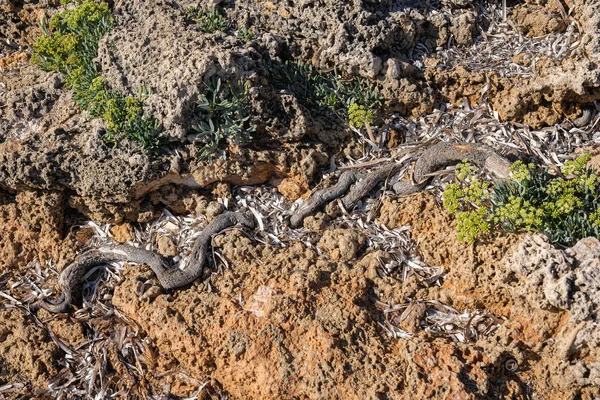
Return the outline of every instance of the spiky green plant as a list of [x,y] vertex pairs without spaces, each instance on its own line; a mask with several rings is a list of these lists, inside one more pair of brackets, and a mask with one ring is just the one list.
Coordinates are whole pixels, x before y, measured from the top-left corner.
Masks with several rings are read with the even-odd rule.
[[200,157],[211,162],[215,156],[222,158],[226,158],[226,151],[222,148],[226,145],[238,145],[246,143],[252,139],[252,135],[256,128],[252,120],[252,110],[249,98],[249,83],[240,81],[234,82],[227,82],[224,86],[220,78],[214,78],[205,83],[206,89],[205,93],[201,95],[197,103],[199,109],[203,116],[204,120],[192,128],[197,132],[197,140],[204,145],[201,151]]
[[231,22],[226,17],[220,7],[206,8],[191,7],[184,10],[185,19],[190,23],[195,25],[202,33],[213,33],[218,31],[225,32],[229,31],[232,27]]
[[[288,90],[294,94],[299,101],[313,112],[319,114],[329,111],[333,111],[349,122],[358,122],[355,117],[357,111],[361,111],[363,117],[372,119],[376,112],[383,104],[383,98],[374,84],[367,80],[359,77],[348,80],[344,80],[337,70],[326,72],[319,71],[311,65],[288,61],[284,63],[274,65],[271,69],[271,74],[276,87]],[[351,121],[350,110],[351,106],[353,114]]]

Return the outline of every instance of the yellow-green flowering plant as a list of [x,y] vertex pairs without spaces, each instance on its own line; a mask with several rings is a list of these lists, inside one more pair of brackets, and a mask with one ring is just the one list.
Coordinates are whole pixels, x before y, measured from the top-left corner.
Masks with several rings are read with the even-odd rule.
[[47,71],[60,72],[65,78],[66,85],[72,90],[72,97],[82,110],[87,110],[90,118],[102,118],[106,123],[107,128],[103,138],[106,143],[116,146],[121,139],[127,139],[139,145],[145,150],[155,153],[159,151],[163,141],[159,134],[160,125],[155,118],[145,118],[142,104],[143,96],[128,96],[110,89],[106,81],[99,73],[98,68],[93,59],[97,56],[99,40],[112,29],[114,22],[107,3],[88,0],[62,0],[63,4],[76,3],[75,7],[64,10],[54,15],[47,24],[43,24],[43,35],[38,38],[33,47],[32,62]]
[[464,160],[456,166],[455,174],[457,182],[448,184],[443,194],[443,206],[451,213],[456,214],[458,234],[459,239],[470,243],[474,243],[477,237],[490,231],[489,212],[488,205],[490,193],[489,183],[473,177],[476,168]]
[[446,209],[457,216],[458,234],[460,239],[473,243],[481,234],[489,232],[491,227],[495,226],[511,232],[522,231],[537,231],[546,234],[551,242],[569,245],[584,237],[591,236],[600,237],[600,179],[591,168],[586,168],[590,155],[582,155],[568,162],[562,167],[559,175],[552,175],[545,169],[536,168],[533,164],[525,164],[519,161],[511,165],[511,176],[506,180],[490,188],[486,183],[472,177],[476,168],[464,162],[458,165],[456,171],[457,182],[447,185],[443,194],[443,203]]

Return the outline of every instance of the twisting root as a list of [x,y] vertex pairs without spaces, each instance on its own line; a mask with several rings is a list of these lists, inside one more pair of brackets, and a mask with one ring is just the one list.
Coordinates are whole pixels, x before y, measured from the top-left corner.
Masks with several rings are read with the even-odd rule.
[[401,165],[397,163],[393,163],[384,166],[368,174],[351,188],[348,194],[341,199],[343,205],[346,210],[352,210],[362,198],[369,194],[378,183],[393,175],[397,172]]
[[327,203],[339,197],[346,192],[349,188],[356,180],[356,174],[351,171],[345,171],[339,178],[337,183],[333,186],[316,191],[296,210],[290,220],[290,225],[292,228],[296,228],[300,226],[305,218],[315,213],[316,211]]
[[[401,165],[400,163],[390,163],[379,168],[372,172],[368,173],[353,186],[352,186],[347,195],[341,199],[341,205],[345,210],[350,211],[355,207],[362,198],[366,196],[382,181],[392,176],[397,172]],[[340,210],[338,203],[332,202],[326,206],[326,213],[334,218],[340,214]]]
[[[349,190],[348,194],[341,199],[342,203],[345,209],[351,209],[380,182],[395,173],[400,166],[397,164],[388,164],[368,174],[356,184],[358,177],[356,173],[352,171],[345,171],[339,178],[337,183],[333,186],[316,191],[298,208],[290,220],[290,227],[295,228],[300,226],[305,218],[314,214],[317,210],[333,200],[341,196]],[[349,187],[354,184],[351,188]]]
[[486,145],[473,143],[462,144],[439,143],[428,148],[416,162],[414,168],[411,181],[401,181],[396,183],[393,187],[396,194],[400,196],[405,196],[413,194],[421,190],[426,186],[431,174],[449,165],[456,164],[464,160],[476,165],[480,168],[484,168],[500,179],[506,179],[510,173],[510,161],[499,155],[490,147]]
[[187,266],[183,269],[171,268],[163,257],[150,251],[127,245],[115,245],[89,250],[82,254],[70,265],[62,271],[59,277],[59,285],[63,291],[59,299],[55,301],[40,300],[31,306],[32,312],[42,308],[54,313],[65,312],[73,301],[78,301],[81,296],[81,290],[84,276],[94,267],[116,261],[122,261],[147,265],[152,269],[163,288],[168,289],[178,288],[192,283],[201,275],[211,243],[212,237],[228,228],[239,224],[249,229],[253,229],[255,225],[254,219],[251,215],[240,212],[227,212],[216,217],[207,225],[195,242]]
[[582,114],[580,117],[576,119],[572,122],[575,127],[580,128],[581,128],[589,124],[592,119],[593,115],[593,110],[590,108],[585,108],[582,110]]
[[[396,194],[403,196],[414,194],[421,190],[426,186],[431,174],[446,166],[466,160],[480,167],[486,169],[501,179],[507,178],[510,173],[510,162],[496,153],[491,147],[481,144],[459,144],[439,143],[428,148],[417,161],[414,168],[411,181],[401,181],[394,184],[393,188]],[[367,174],[360,180],[356,173],[348,171],[344,172],[334,186],[317,191],[295,212],[291,219],[290,223],[293,228],[300,226],[305,218],[311,215],[327,203],[326,212],[330,215],[334,216],[339,214],[339,207],[334,203],[329,203],[349,191],[341,200],[341,205],[347,210],[352,210],[363,197],[367,195],[378,183],[395,174],[402,164],[397,163],[391,163]]]
[[[31,306],[32,310],[43,308],[51,312],[64,312],[73,301],[81,298],[81,289],[84,277],[93,267],[115,261],[122,261],[148,265],[154,272],[164,289],[173,289],[188,285],[201,276],[213,235],[217,234],[228,228],[239,224],[253,230],[255,221],[251,214],[240,212],[226,212],[212,220],[195,241],[188,264],[183,270],[170,267],[162,256],[149,251],[126,245],[109,246],[87,251],[81,255],[59,275],[59,284],[63,291],[59,299],[55,301],[40,300]],[[489,171],[501,179],[508,177],[510,170],[510,162],[496,153],[488,146],[480,144],[459,144],[439,143],[427,149],[415,164],[411,181],[404,181],[396,183],[393,188],[398,195],[408,195],[420,191],[427,183],[431,174],[444,167],[465,160]],[[344,171],[335,185],[317,191],[311,195],[309,199],[297,209],[289,222],[293,228],[299,227],[307,216],[311,215],[326,204],[348,192],[341,200],[341,205],[349,211],[380,182],[396,173],[402,164],[391,163],[365,175],[361,180],[355,172]],[[327,211],[335,215],[338,211],[333,203],[333,208]]]
[[582,128],[590,123],[594,115],[594,111],[592,107],[582,108],[582,115],[574,120],[561,123],[560,126],[564,129],[568,130],[574,127],[577,128]]

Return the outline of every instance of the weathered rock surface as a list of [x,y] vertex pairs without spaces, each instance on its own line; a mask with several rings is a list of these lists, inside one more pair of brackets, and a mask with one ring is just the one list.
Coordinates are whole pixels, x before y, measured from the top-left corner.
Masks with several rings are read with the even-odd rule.
[[[471,46],[486,23],[471,0],[425,2],[404,0],[337,2],[333,0],[269,1],[221,1],[227,16],[239,26],[253,27],[259,38],[246,44],[229,33],[202,34],[183,20],[182,10],[197,1],[111,1],[117,25],[102,42],[98,61],[111,86],[133,95],[143,86],[152,89],[145,110],[160,119],[171,144],[165,155],[152,159],[127,144],[111,150],[99,139],[104,125],[79,111],[59,76],[28,65],[26,46],[40,33],[36,25],[62,7],[57,0],[10,1],[0,4],[0,290],[5,290],[19,275],[36,274],[35,265],[52,260],[58,271],[74,258],[76,250],[88,245],[93,228],[78,226],[82,218],[118,223],[111,231],[117,241],[131,240],[135,231],[129,222],[151,222],[165,206],[176,214],[203,214],[209,219],[223,210],[214,199],[231,197],[229,186],[269,182],[294,201],[316,183],[312,180],[351,139],[349,130],[332,120],[313,116],[291,93],[273,89],[267,72],[272,65],[294,58],[324,69],[336,66],[346,75],[361,75],[378,83],[390,110],[419,116],[443,101],[478,100],[489,79],[488,98],[500,117],[540,127],[580,115],[582,105],[600,99],[600,15],[598,2],[571,0],[562,3],[571,13],[566,19],[558,2],[537,0],[515,7],[511,16],[523,35],[563,33],[574,20],[582,27],[581,50],[563,62],[542,58],[534,78],[505,78],[458,66],[444,70],[424,53],[448,46]],[[447,273],[441,286],[427,285],[413,275],[404,280],[378,273],[391,254],[369,249],[367,239],[357,229],[328,229],[329,218],[321,213],[307,219],[304,226],[320,237],[318,250],[296,243],[283,249],[264,245],[235,230],[215,237],[213,241],[230,267],[213,276],[211,290],[200,284],[171,293],[152,287],[153,276],[141,266],[126,266],[123,278],[108,296],[116,309],[109,312],[125,316],[149,344],[140,361],[147,380],[131,384],[161,394],[191,397],[204,381],[238,398],[332,398],[444,399],[528,398],[531,392],[553,399],[592,399],[600,396],[600,334],[597,326],[599,278],[598,242],[587,238],[568,250],[557,250],[539,237],[504,235],[470,246],[457,241],[454,222],[427,192],[408,199],[384,198],[378,222],[390,228],[410,226],[418,255],[429,266],[442,266]],[[202,162],[191,128],[199,120],[195,104],[207,77],[250,80],[252,104],[260,124],[252,146],[228,149],[228,161]],[[23,388],[0,394],[9,398],[36,397],[56,375],[66,358],[48,332],[3,297],[0,307],[0,385],[22,383]],[[423,306],[402,326],[414,335],[406,339],[390,338],[380,324],[386,321],[377,301],[390,304],[435,301],[463,310],[489,310],[499,321],[498,329],[467,344],[423,332],[420,321],[427,316]],[[89,322],[79,322],[85,311],[57,317],[39,313],[40,321],[69,346],[90,346]],[[91,315],[121,346],[127,334],[125,327]],[[174,242],[166,235],[157,242],[161,254],[175,255]],[[108,360],[120,360],[124,347],[109,350]],[[114,376],[129,376],[124,366]],[[181,375],[195,384],[182,384]],[[55,276],[46,277],[50,288]]]
[[586,238],[579,241],[572,247],[564,251],[556,249],[542,235],[526,236],[519,244],[515,252],[506,258],[506,265],[509,271],[517,275],[511,281],[512,286],[511,291],[534,308],[555,308],[569,310],[568,320],[554,338],[556,342],[553,350],[557,358],[563,361],[556,366],[561,376],[566,379],[563,384],[566,389],[570,385],[579,385],[600,387],[600,364],[599,360],[600,330],[597,323],[598,313],[600,309],[600,241],[595,238]]

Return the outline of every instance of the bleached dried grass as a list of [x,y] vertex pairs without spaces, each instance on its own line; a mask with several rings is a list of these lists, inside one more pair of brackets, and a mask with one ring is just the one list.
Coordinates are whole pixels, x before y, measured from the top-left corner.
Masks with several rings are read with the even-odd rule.
[[465,311],[461,312],[436,300],[410,300],[403,304],[390,305],[377,301],[377,306],[385,316],[385,323],[380,325],[391,338],[407,338],[418,332],[409,332],[399,326],[410,318],[415,321],[421,331],[448,338],[456,342],[468,343],[474,342],[481,336],[492,334],[498,327],[501,321],[488,311]]
[[492,5],[486,14],[489,19],[489,28],[485,31],[481,31],[481,35],[472,47],[450,46],[437,52],[436,58],[442,62],[440,66],[450,69],[462,66],[472,71],[491,71],[502,77],[513,77],[530,78],[538,75],[536,67],[542,56],[557,61],[572,58],[580,47],[582,34],[576,21],[571,21],[565,32],[556,32],[540,37],[534,37],[522,34],[511,20],[503,21],[500,11]]
[[409,147],[437,141],[483,143],[490,145],[502,154],[515,150],[524,155],[529,155],[538,159],[542,163],[549,167],[556,167],[560,166],[573,157],[572,153],[579,147],[600,145],[600,132],[597,127],[600,121],[599,105],[595,104],[594,116],[587,125],[577,128],[569,124],[552,126],[540,129],[533,129],[523,124],[511,122],[501,122],[496,112],[486,103],[472,107],[465,101],[463,105],[459,107],[447,103],[443,108],[423,117],[406,119],[398,116],[393,116],[395,123],[404,126],[410,141],[403,147]]
[[[146,378],[155,351],[150,341],[140,330],[135,323],[129,320],[111,305],[111,300],[115,285],[118,281],[120,269],[118,264],[106,269],[93,271],[89,274],[98,276],[85,282],[83,307],[70,315],[52,315],[47,320],[30,313],[26,304],[40,297],[49,295],[49,289],[42,289],[57,271],[51,261],[42,267],[38,262],[34,262],[26,275],[16,276],[2,282],[0,286],[0,309],[18,309],[32,319],[33,323],[45,330],[53,343],[60,349],[63,354],[58,363],[59,372],[51,378],[45,391],[31,394],[40,397],[49,397],[59,399],[102,399],[121,396],[133,399],[149,399],[149,385]],[[86,340],[73,347],[50,328],[49,322],[55,319],[65,319],[74,324],[81,323],[86,333]]]

